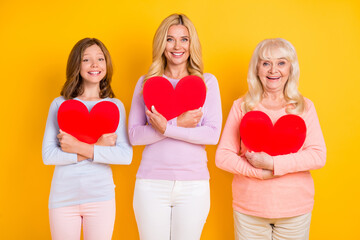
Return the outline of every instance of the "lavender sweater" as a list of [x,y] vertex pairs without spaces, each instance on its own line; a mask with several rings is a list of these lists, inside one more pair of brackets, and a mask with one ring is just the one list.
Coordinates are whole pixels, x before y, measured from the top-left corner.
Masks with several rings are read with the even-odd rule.
[[[168,121],[165,133],[161,134],[154,129],[148,124],[148,120],[145,113],[146,107],[144,103],[142,92],[142,84],[144,77],[139,79],[135,88],[130,112],[128,129],[130,142],[133,145],[146,145],[142,155],[141,163],[136,178],[149,179],[176,180],[205,180],[209,179],[209,173],[207,167],[207,157],[204,145],[214,145],[218,142],[221,130],[222,120],[221,102],[219,88],[216,77],[211,74],[205,73],[204,78],[207,89],[206,99],[202,109],[203,113],[202,118],[196,127],[192,128],[177,127],[177,117]],[[175,88],[180,79],[171,79],[165,76]]]

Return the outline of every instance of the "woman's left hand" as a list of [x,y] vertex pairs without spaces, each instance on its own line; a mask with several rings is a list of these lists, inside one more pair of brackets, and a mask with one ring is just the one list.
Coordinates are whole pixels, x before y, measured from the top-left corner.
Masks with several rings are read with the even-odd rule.
[[56,136],[59,140],[62,151],[70,153],[77,153],[78,145],[81,142],[71,135],[61,130],[60,129],[60,133]]
[[264,152],[249,152],[249,151],[245,153],[245,157],[246,157],[248,161],[253,167],[261,169],[269,170],[273,171],[274,165],[274,161],[272,157],[268,154]]
[[152,111],[146,110],[146,115],[148,116],[149,120],[149,122],[155,130],[157,130],[159,133],[164,134],[166,129],[167,123],[167,121],[165,117],[163,116],[158,112],[156,110],[154,106],[153,107],[152,105],[151,110]]

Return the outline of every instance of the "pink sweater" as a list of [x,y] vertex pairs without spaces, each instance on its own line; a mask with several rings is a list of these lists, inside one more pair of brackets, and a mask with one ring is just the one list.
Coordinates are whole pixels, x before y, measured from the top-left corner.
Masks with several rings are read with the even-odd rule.
[[[262,180],[262,169],[258,169],[252,166],[247,160],[244,155],[247,150],[240,139],[239,130],[239,125],[244,114],[241,110],[242,97],[234,102],[228,117],[216,154],[215,160],[218,167],[234,174],[232,186],[233,192],[233,209],[241,213],[266,218],[280,218],[298,216],[312,211],[314,202],[314,184],[309,170],[318,169],[324,166],[326,159],[326,148],[322,133],[314,105],[310,100],[305,98],[306,106],[305,112],[300,116],[304,119],[307,129],[307,134],[304,144],[300,150],[296,153],[274,156],[274,175],[279,177],[267,180]],[[259,110],[265,112],[274,123],[282,116],[286,114],[285,109],[277,110],[268,110],[260,104],[255,110]]]
[[[177,126],[176,118],[169,120],[164,134],[160,134],[149,124],[145,113],[146,107],[144,103],[142,92],[142,88],[143,76],[139,79],[134,92],[129,118],[129,124],[128,128],[130,143],[133,145],[146,145],[142,155],[142,159],[137,174],[137,178],[148,179],[177,180],[205,180],[209,179],[209,174],[207,166],[207,156],[204,145],[216,145],[220,136],[222,121],[221,102],[219,88],[217,80],[212,74],[204,73],[204,79],[207,89],[206,99],[202,110],[203,114],[202,118],[196,127],[192,128],[185,128]],[[179,80],[167,78],[172,84],[175,87]]]

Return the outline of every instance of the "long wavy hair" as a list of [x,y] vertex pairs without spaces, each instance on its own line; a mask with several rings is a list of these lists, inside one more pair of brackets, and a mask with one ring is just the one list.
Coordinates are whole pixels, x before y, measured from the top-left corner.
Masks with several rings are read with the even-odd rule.
[[99,40],[95,38],[84,38],[76,43],[71,51],[67,61],[66,76],[66,81],[62,89],[60,94],[66,99],[72,99],[80,95],[84,92],[83,80],[80,74],[81,64],[84,52],[88,47],[95,45],[99,46],[103,53],[105,57],[106,65],[106,74],[104,78],[100,82],[100,90],[99,97],[101,98],[112,97],[110,98],[116,97],[111,87],[111,82],[113,71],[112,63],[111,58],[109,52],[103,43]]
[[144,78],[143,84],[150,78],[156,76],[162,76],[166,67],[167,63],[166,58],[164,54],[168,32],[169,28],[174,25],[183,25],[188,29],[190,37],[190,50],[187,67],[189,74],[201,77],[203,80],[203,66],[201,46],[198,36],[197,32],[193,24],[187,16],[183,14],[172,14],[163,20],[156,32],[154,36],[153,43],[153,60],[151,65],[147,73]]
[[295,49],[290,42],[281,38],[275,38],[273,39],[266,39],[260,42],[255,49],[250,62],[247,76],[248,90],[244,98],[242,109],[245,112],[253,110],[261,101],[263,97],[264,91],[262,84],[258,76],[258,65],[261,60],[268,60],[272,55],[274,49],[279,50],[282,55],[281,57],[287,59],[291,64],[289,77],[284,87],[283,93],[287,104],[286,107],[286,112],[290,114],[295,114],[299,115],[305,110],[305,102],[303,97],[298,90],[298,85],[300,73],[297,55]]

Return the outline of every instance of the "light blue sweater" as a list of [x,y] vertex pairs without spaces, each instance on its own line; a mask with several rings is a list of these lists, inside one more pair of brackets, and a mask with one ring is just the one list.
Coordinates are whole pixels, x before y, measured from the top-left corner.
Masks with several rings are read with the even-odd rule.
[[117,137],[116,146],[98,146],[94,145],[94,159],[85,160],[77,163],[77,154],[63,152],[60,147],[59,142],[56,136],[59,132],[59,128],[57,120],[57,114],[59,107],[65,100],[63,97],[57,97],[51,104],[47,120],[42,149],[42,156],[44,164],[49,165],[56,165],[52,181],[49,202],[49,208],[56,208],[92,202],[112,200],[115,196],[114,190],[115,186],[113,180],[111,167],[107,164],[130,164],[132,159],[132,148],[129,143],[126,131],[126,116],[124,107],[120,100],[113,98],[107,98],[97,101],[84,101],[77,99],[86,105],[89,112],[95,104],[101,101],[110,101],[114,103],[118,106],[120,114],[120,121],[116,131]]

